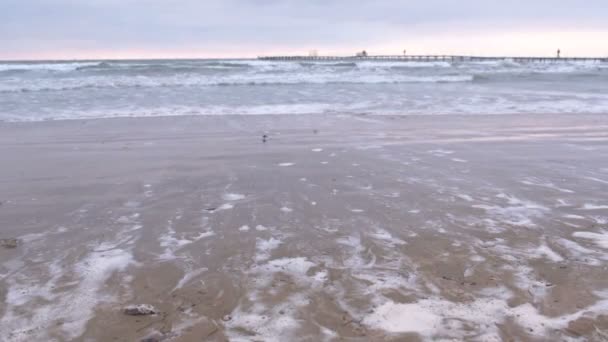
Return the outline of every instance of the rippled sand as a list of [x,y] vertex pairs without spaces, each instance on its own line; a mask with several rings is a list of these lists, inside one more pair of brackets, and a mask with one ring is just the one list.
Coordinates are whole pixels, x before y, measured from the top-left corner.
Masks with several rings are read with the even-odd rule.
[[[18,238],[18,245],[0,247],[0,341],[70,340],[135,341],[148,337],[153,341],[332,341],[336,340],[375,341],[461,340],[482,341],[607,340],[608,331],[608,116],[590,115],[372,117],[368,116],[234,116],[96,120],[0,125],[0,239]],[[126,316],[122,309],[131,304],[152,304],[158,314],[147,316]]]

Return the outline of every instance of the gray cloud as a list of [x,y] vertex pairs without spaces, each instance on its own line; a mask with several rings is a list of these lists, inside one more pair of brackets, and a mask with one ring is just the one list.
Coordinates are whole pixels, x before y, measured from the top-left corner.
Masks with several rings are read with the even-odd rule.
[[608,31],[608,7],[605,0],[561,0],[557,1],[541,0],[464,0],[460,1],[442,0],[409,1],[389,0],[362,1],[354,0],[226,0],[208,1],[182,0],[176,1],[150,0],[1,0],[0,5],[0,57],[18,53],[35,55],[37,51],[92,49],[97,50],[127,49],[152,50],[169,50],[195,46],[213,51],[228,47],[232,49],[260,47],[260,49],[319,45],[324,46],[345,46],[369,44],[377,45],[405,37],[462,32],[491,31],[503,32],[539,29],[569,31],[583,30]]

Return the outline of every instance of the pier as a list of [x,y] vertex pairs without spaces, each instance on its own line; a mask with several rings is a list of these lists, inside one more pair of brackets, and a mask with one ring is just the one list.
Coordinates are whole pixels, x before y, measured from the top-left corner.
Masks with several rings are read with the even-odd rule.
[[496,61],[512,61],[520,63],[548,63],[571,62],[595,62],[608,63],[608,57],[527,57],[523,56],[515,57],[498,57],[451,55],[367,55],[363,56],[262,56],[258,57],[259,60],[274,61],[389,61],[418,62],[434,62],[438,61],[449,62],[473,62]]

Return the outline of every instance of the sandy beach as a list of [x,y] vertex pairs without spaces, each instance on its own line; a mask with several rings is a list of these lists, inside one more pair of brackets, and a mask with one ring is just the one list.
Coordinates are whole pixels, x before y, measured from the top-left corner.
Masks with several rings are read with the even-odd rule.
[[[363,115],[273,115],[130,118],[0,124],[0,341],[419,341],[442,340],[491,341],[606,341],[608,335],[608,115],[540,115],[367,116]],[[125,310],[129,305],[151,305],[149,315],[128,315]]]

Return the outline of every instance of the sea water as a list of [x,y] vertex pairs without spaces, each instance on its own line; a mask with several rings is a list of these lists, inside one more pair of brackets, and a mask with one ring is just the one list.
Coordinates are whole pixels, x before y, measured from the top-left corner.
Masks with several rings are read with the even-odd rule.
[[258,60],[132,60],[119,61],[0,62],[0,121],[35,121],[64,119],[185,115],[274,114],[282,115],[305,114],[345,114],[398,115],[469,114],[608,113],[608,63],[596,62],[519,63],[509,60],[494,62],[418,62],[349,60],[333,62],[266,61]]

